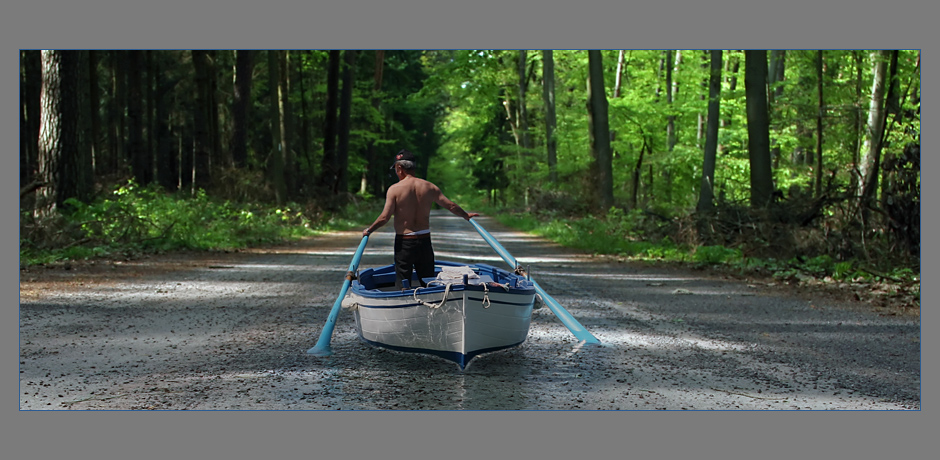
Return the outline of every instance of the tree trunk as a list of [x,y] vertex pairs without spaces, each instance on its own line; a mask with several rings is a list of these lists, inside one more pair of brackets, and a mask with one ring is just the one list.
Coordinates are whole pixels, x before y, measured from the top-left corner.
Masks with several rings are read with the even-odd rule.
[[[784,81],[785,56],[786,50],[772,50],[770,54],[770,62],[768,76],[768,108],[770,124],[776,127],[775,115],[776,99],[783,95],[783,86],[777,83]],[[779,168],[780,152],[780,147],[777,142],[777,137],[771,138],[771,156],[773,163],[773,169]]]
[[631,209],[636,209],[638,205],[638,196],[640,185],[644,154],[648,147],[647,139],[643,135],[643,143],[641,147],[640,152],[633,171],[631,201]]
[[[625,50],[620,50],[618,54],[618,60],[615,78],[615,84],[613,89],[612,98],[616,99],[620,97],[622,88],[622,76],[625,69],[625,61],[624,63],[625,54]],[[613,145],[617,137],[617,129],[610,129],[610,141]],[[613,158],[620,158],[613,146],[611,148]]]
[[863,71],[863,60],[859,50],[853,50],[853,56],[855,60],[856,68],[856,100],[853,112],[854,132],[853,158],[851,180],[851,190],[856,194],[860,193],[860,178],[857,173],[860,169],[860,154],[862,146],[863,128],[864,119],[862,116],[862,95],[863,79],[862,75]]
[[546,140],[547,160],[550,182],[554,184],[557,183],[557,158],[556,154],[557,144],[554,133],[556,126],[554,66],[553,54],[553,50],[543,50],[543,96],[545,107]]
[[94,180],[92,168],[91,146],[89,142],[90,126],[88,95],[88,52],[84,50],[65,51],[64,57],[63,90],[63,97],[71,99],[64,107],[63,116],[74,117],[77,121],[75,140],[74,145],[64,147],[64,151],[67,155],[62,159],[60,197],[59,205],[63,205],[65,199],[76,198],[82,202],[86,203],[90,202],[92,196]]
[[100,106],[100,94],[97,69],[98,67],[98,52],[94,50],[88,50],[89,79],[89,96],[88,100],[89,124],[89,136],[88,145],[90,149],[91,161],[91,169],[90,173],[93,179],[95,174],[98,158],[101,154],[99,135],[101,129]]
[[[672,80],[673,72],[673,67],[667,64],[666,72],[667,104],[667,151],[672,152],[676,143],[675,128],[675,117],[672,113],[673,95],[673,84]],[[666,50],[666,61],[671,63],[673,50]]]
[[[368,191],[375,196],[381,196],[381,181],[382,165],[377,160],[377,154],[374,140],[369,142],[368,148],[366,152],[366,170],[364,173],[364,182],[361,188],[362,193]],[[381,92],[384,69],[385,50],[377,50],[375,53],[375,65],[373,79],[373,92],[371,100],[373,110],[377,113],[381,113]],[[373,125],[372,129],[376,135],[381,136],[383,132],[384,122],[384,117],[380,117],[379,122]]]
[[703,173],[700,189],[700,194],[697,208],[698,212],[707,212],[713,208],[714,196],[714,177],[718,140],[720,111],[722,58],[722,50],[711,50],[711,71],[709,79],[709,97],[705,146],[704,150]]
[[286,199],[297,194],[297,173],[298,169],[293,147],[293,113],[290,103],[290,51],[285,50],[279,53],[281,58],[279,62],[281,67],[278,81],[280,101],[280,109],[282,129],[282,140],[284,156],[284,177],[287,192]]
[[823,118],[825,114],[824,98],[823,93],[823,50],[818,50],[816,59],[817,81],[818,104],[817,121],[816,152],[815,191],[815,195],[818,199],[822,194],[822,188],[823,140]]
[[284,135],[282,119],[282,101],[280,93],[280,78],[279,51],[269,49],[268,54],[269,88],[270,92],[269,96],[271,143],[271,151],[268,157],[267,168],[268,181],[274,190],[278,205],[283,205],[287,199],[286,183],[284,177]]
[[127,94],[126,90],[127,68],[126,51],[120,50],[111,51],[112,65],[112,90],[109,137],[109,160],[105,169],[105,173],[123,173],[126,155],[125,147]]
[[329,55],[327,81],[326,110],[324,123],[323,150],[320,184],[332,193],[335,189],[337,179],[336,150],[336,129],[339,86],[339,72],[341,55],[339,50],[330,50]]
[[42,50],[42,64],[41,120],[38,144],[38,172],[37,179],[47,185],[39,189],[35,209],[37,217],[45,217],[52,214],[56,206],[56,196],[58,189],[59,163],[63,154],[64,134],[68,129],[63,125],[67,122],[62,115],[62,51],[52,50]]
[[159,51],[148,50],[144,52],[146,64],[146,76],[144,93],[143,97],[146,102],[146,145],[147,155],[151,164],[150,171],[151,181],[155,180],[156,140],[156,79],[157,70],[154,55]]
[[230,152],[222,150],[218,96],[218,76],[219,68],[216,63],[218,59],[216,50],[208,50],[206,53],[206,103],[209,137],[209,144],[210,148],[209,163],[210,168],[219,168],[226,164],[230,165],[232,163]]
[[615,78],[615,84],[613,94],[613,99],[619,98],[621,94],[622,82],[625,65],[625,50],[619,50],[617,68]]
[[155,129],[154,136],[155,140],[156,178],[157,182],[167,191],[176,191],[179,186],[179,156],[174,154],[174,145],[179,143],[173,137],[171,121],[171,113],[168,101],[167,94],[176,85],[176,81],[167,81],[166,75],[161,71],[160,54],[156,54],[154,65],[154,81]]
[[[729,93],[733,95],[736,90],[737,82],[737,77],[740,66],[740,61],[738,57],[729,55],[728,59],[725,64],[725,69],[728,74],[728,83]],[[720,128],[730,127],[732,124],[732,117],[720,119]],[[717,152],[721,154],[724,150],[724,146],[719,143]]]
[[[670,154],[673,152],[676,142],[676,133],[675,118],[673,106],[674,98],[678,88],[673,79],[673,71],[672,56],[673,50],[667,50],[666,86],[667,90],[667,150]],[[662,173],[664,180],[664,198],[667,202],[672,200],[672,179],[671,168],[663,168]],[[679,62],[680,55],[677,51],[675,61],[677,66]]]
[[900,88],[900,79],[898,74],[899,54],[899,50],[892,50],[891,52],[889,76],[890,75],[888,85],[885,106],[886,115],[891,114],[897,114],[900,112],[901,102],[900,97],[901,93]]
[[871,54],[873,79],[868,122],[866,128],[866,137],[863,149],[863,156],[860,162],[860,175],[862,179],[862,189],[859,198],[859,206],[862,213],[863,221],[867,222],[869,214],[869,208],[878,186],[878,180],[880,165],[880,156],[882,145],[882,136],[885,124],[885,94],[887,66],[890,51],[881,50]]
[[596,185],[597,204],[605,213],[613,204],[612,159],[609,137],[608,103],[605,95],[603,68],[600,50],[588,50],[589,61],[588,110],[591,138],[590,140],[597,180]]
[[36,179],[38,171],[38,157],[43,85],[43,65],[41,52],[36,50],[21,51],[23,62],[23,72],[24,78],[21,82],[21,159],[20,170],[21,184],[25,185],[31,183]]
[[73,197],[79,197],[83,194],[81,176],[83,172],[80,155],[80,123],[79,116],[80,108],[79,85],[81,81],[80,72],[82,52],[76,51],[42,50],[42,72],[41,117],[38,147],[38,180],[47,185],[39,189],[35,210],[38,217],[45,217],[51,215],[57,207],[62,207],[66,199]]
[[[301,106],[301,133],[300,131],[301,146],[299,150],[302,157],[307,159],[308,170],[304,172],[304,177],[316,177],[314,161],[311,152],[311,148],[309,136],[309,124],[307,106],[307,98],[304,83],[307,77],[302,65],[299,77],[299,86]],[[309,181],[302,181],[298,185],[300,190],[308,191],[309,187]],[[305,50],[305,55],[309,57],[313,53],[309,50]]]
[[748,126],[748,142],[750,166],[751,203],[753,207],[765,207],[772,201],[773,185],[770,154],[769,149],[769,129],[766,88],[766,81],[768,64],[766,50],[745,50],[745,78],[746,106]]
[[248,163],[248,133],[249,127],[248,120],[250,109],[252,105],[251,94],[253,63],[252,50],[237,50],[234,82],[233,105],[233,129],[232,148],[233,162],[236,168],[245,168]]
[[355,69],[357,54],[357,50],[345,50],[344,54],[343,83],[341,92],[338,127],[337,166],[337,180],[334,192],[342,198],[349,191],[348,180],[349,146],[352,94],[355,81]]
[[152,182],[153,159],[149,157],[144,140],[145,122],[144,118],[142,73],[143,65],[143,51],[130,49],[127,53],[128,75],[128,98],[127,102],[128,122],[128,151],[131,159],[132,173],[137,183],[142,186],[146,186]]
[[527,50],[519,50],[518,63],[517,69],[519,81],[518,90],[517,118],[521,137],[521,145],[523,149],[527,149],[531,148],[528,129],[528,118],[526,104],[527,80],[526,66],[527,60]]
[[194,189],[208,189],[210,182],[210,162],[212,143],[209,113],[209,97],[207,93],[208,87],[209,71],[207,63],[208,57],[207,52],[203,50],[192,50],[192,56],[195,73],[196,99],[195,97],[194,118],[193,172],[194,176],[193,183]]
[[[705,133],[705,120],[706,116],[700,110],[697,114],[697,117],[696,147],[701,149],[701,143]],[[702,90],[701,88],[700,100],[705,101],[709,90],[709,78],[704,78],[701,83]],[[709,68],[709,51],[703,50],[701,67],[704,71]]]

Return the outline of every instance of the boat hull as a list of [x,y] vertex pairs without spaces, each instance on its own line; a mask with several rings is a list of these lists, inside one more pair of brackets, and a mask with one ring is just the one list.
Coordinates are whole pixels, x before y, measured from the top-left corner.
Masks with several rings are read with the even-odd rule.
[[[463,369],[475,357],[481,354],[506,349],[522,344],[526,339],[536,298],[534,286],[524,278],[484,264],[470,266],[483,276],[484,281],[477,284],[460,282],[405,291],[383,290],[376,288],[377,281],[393,279],[394,273],[389,266],[361,273],[358,280],[354,280],[343,304],[353,309],[357,331],[360,339],[371,345],[399,351],[435,355],[456,363]],[[457,265],[452,263],[437,261],[438,266]],[[490,279],[499,284],[487,283]]]

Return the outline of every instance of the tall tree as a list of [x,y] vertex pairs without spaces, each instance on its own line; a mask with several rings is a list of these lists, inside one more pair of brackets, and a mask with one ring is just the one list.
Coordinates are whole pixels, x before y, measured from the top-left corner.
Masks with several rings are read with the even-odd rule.
[[[385,50],[376,50],[374,58],[373,89],[371,101],[372,107],[378,120],[372,127],[373,132],[380,135],[384,130],[384,121],[378,116],[380,112],[382,99],[381,92],[384,72]],[[363,178],[361,188],[361,192],[370,191],[373,195],[377,196],[381,195],[381,173],[382,167],[376,163],[377,154],[375,139],[369,141],[368,147],[366,151],[366,169],[363,173]]]
[[66,199],[76,197],[80,199],[87,198],[89,184],[83,182],[85,164],[80,151],[81,134],[80,129],[80,85],[82,80],[80,73],[83,52],[77,51],[43,50],[41,55],[42,63],[42,72],[41,117],[38,147],[38,179],[47,185],[40,188],[35,210],[38,216],[48,216],[57,208],[63,206]]
[[139,185],[149,185],[153,179],[153,160],[146,148],[144,135],[145,131],[145,120],[143,78],[142,74],[143,68],[143,50],[130,50],[127,55],[128,61],[128,104],[127,108],[128,118],[128,141],[127,145],[134,177]]
[[823,120],[825,113],[825,109],[823,91],[823,50],[818,50],[816,59],[818,103],[817,120],[816,153],[815,184],[815,196],[820,197],[822,193],[823,137]]
[[[783,92],[783,85],[779,84],[784,80],[785,72],[785,64],[786,50],[772,50],[770,54],[770,60],[768,74],[768,107],[771,126],[777,126],[776,114],[777,108],[776,99],[782,96]],[[780,146],[776,135],[771,140],[771,156],[774,164],[774,168],[778,167],[780,156]]]
[[127,92],[127,50],[112,50],[111,55],[111,104],[109,114],[109,157],[102,172],[109,173],[122,172],[125,164],[125,152]]
[[207,189],[210,184],[210,161],[212,148],[211,121],[209,116],[211,101],[208,91],[209,87],[209,80],[208,53],[204,50],[192,50],[192,59],[194,64],[196,93],[193,115],[194,142],[193,151],[193,161],[194,189]]
[[518,87],[518,93],[517,116],[521,140],[521,145],[523,149],[528,149],[531,147],[529,138],[528,125],[528,116],[527,111],[526,96],[528,85],[527,70],[527,50],[520,50],[518,56],[517,69],[519,82]]
[[219,71],[217,50],[206,50],[206,78],[205,83],[206,107],[209,133],[210,159],[209,163],[211,167],[219,168],[225,165],[232,165],[230,150],[223,151],[221,144],[220,116],[219,112],[218,91],[218,81]]
[[863,100],[862,96],[863,92],[863,57],[860,50],[853,50],[853,56],[855,64],[856,73],[855,86],[855,101],[852,112],[853,128],[853,155],[851,180],[850,184],[851,190],[858,191],[861,189],[860,182],[860,177],[855,172],[860,170],[860,154],[861,150],[865,119],[862,115],[863,110],[862,106]]
[[613,204],[612,158],[609,135],[608,104],[605,91],[602,57],[599,50],[589,50],[588,114],[590,129],[590,142],[594,160],[594,169],[597,177],[596,188],[597,204],[599,208],[606,212]]
[[37,159],[39,146],[38,145],[40,131],[43,84],[43,67],[41,51],[35,50],[25,50],[21,52],[22,65],[21,92],[21,139],[20,144],[21,150],[20,165],[21,171],[20,176],[22,185],[26,186],[35,180],[38,169]]
[[350,124],[352,107],[352,94],[355,83],[355,71],[357,54],[357,50],[345,50],[344,55],[343,81],[340,100],[338,125],[337,168],[337,180],[334,187],[334,194],[344,196],[349,190],[349,182],[348,177]]
[[667,64],[666,69],[667,106],[667,148],[669,152],[672,152],[676,143],[675,124],[675,116],[673,113],[674,90],[673,92],[673,67],[671,64],[673,54],[673,50],[666,50],[666,60]]
[[748,127],[748,143],[750,167],[751,204],[755,207],[762,207],[767,205],[771,202],[773,191],[773,185],[770,152],[769,147],[769,125],[767,105],[766,85],[768,64],[766,50],[745,50],[745,79],[746,107]]
[[244,168],[248,163],[248,156],[247,152],[249,125],[248,127],[249,112],[252,105],[251,96],[253,61],[252,50],[237,50],[234,82],[233,113],[233,128],[232,151],[234,165],[238,168]]
[[177,84],[179,79],[168,79],[164,69],[163,53],[157,53],[154,57],[154,92],[155,142],[156,180],[165,190],[174,191],[179,188],[179,156],[174,153],[174,146],[179,142],[173,138],[172,130],[171,109],[168,94]]
[[328,62],[327,82],[326,105],[323,128],[323,150],[320,184],[332,192],[337,180],[338,169],[336,163],[336,134],[337,112],[339,93],[339,74],[341,54],[340,50],[330,50]]
[[280,205],[285,203],[287,199],[287,191],[284,173],[284,129],[282,121],[283,110],[280,80],[280,67],[279,63],[280,57],[280,52],[275,50],[268,50],[269,91],[271,143],[272,147],[268,158],[267,169],[268,180],[275,192],[276,201]]
[[95,166],[101,153],[99,138],[99,134],[101,129],[100,108],[100,92],[98,78],[98,52],[94,50],[88,50],[88,56],[89,76],[88,81],[89,85],[88,102],[89,126],[89,133],[88,146],[91,150],[91,164],[92,166],[91,173],[93,177],[95,173]]
[[[736,55],[729,55],[729,56],[725,63],[725,73],[727,73],[727,81],[729,93],[733,95],[737,89],[738,75],[740,67],[740,58]],[[732,125],[732,116],[722,117],[720,124],[720,128],[730,128]],[[724,150],[725,146],[719,143],[717,151],[721,154]]]
[[710,65],[708,110],[704,152],[703,171],[697,208],[698,212],[706,212],[712,209],[714,198],[714,179],[718,139],[720,112],[722,57],[722,50],[711,50]]
[[[309,177],[315,177],[315,168],[314,161],[311,155],[309,133],[309,127],[310,123],[308,118],[307,97],[305,88],[306,72],[305,62],[309,61],[312,51],[306,50],[300,60],[299,79],[298,77],[300,95],[301,111],[300,142],[300,147],[298,150],[302,158],[307,160],[308,169],[305,174]],[[301,189],[305,189],[304,185],[298,184]]]
[[280,57],[279,61],[280,67],[278,84],[279,88],[281,121],[283,133],[282,138],[284,157],[284,177],[288,197],[297,193],[297,166],[293,146],[293,112],[291,108],[290,99],[291,90],[290,85],[290,51],[286,50],[279,52]]
[[859,205],[862,217],[866,221],[869,214],[868,210],[877,189],[880,164],[880,158],[885,121],[885,99],[887,64],[890,57],[890,50],[879,50],[871,54],[872,66],[872,86],[869,113],[862,159],[859,166],[861,181],[861,192],[859,196]]
[[545,116],[546,132],[546,146],[547,162],[549,169],[549,175],[551,183],[557,183],[557,143],[555,135],[556,121],[555,94],[554,59],[552,50],[543,50],[543,96],[546,112]]

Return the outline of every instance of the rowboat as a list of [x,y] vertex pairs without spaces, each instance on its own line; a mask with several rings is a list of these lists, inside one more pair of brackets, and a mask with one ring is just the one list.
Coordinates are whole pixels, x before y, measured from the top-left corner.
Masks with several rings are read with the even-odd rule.
[[405,280],[406,289],[396,289],[394,265],[390,265],[362,270],[353,280],[341,305],[354,313],[356,329],[360,339],[370,345],[403,352],[431,354],[454,362],[464,370],[471,360],[479,355],[518,346],[526,340],[533,309],[537,301],[536,287],[532,281],[519,274],[481,263],[470,265],[446,261],[436,261],[435,277],[423,279],[425,288],[414,274],[411,280]]
[[[455,362],[463,369],[475,357],[481,354],[513,347],[524,342],[528,333],[532,310],[544,303],[578,340],[586,344],[599,344],[599,340],[592,334],[534,280],[524,274],[518,262],[499,242],[474,219],[469,221],[481,236],[515,272],[510,272],[484,264],[465,265],[444,261],[436,261],[436,277],[423,280],[427,286],[408,290],[394,289],[395,273],[392,265],[365,270],[357,276],[356,272],[369,238],[364,235],[351,261],[344,281],[317,341],[307,354],[324,357],[333,355],[331,341],[338,315],[344,304],[355,312],[356,327],[360,338],[371,345],[402,351],[433,354]],[[410,285],[423,286],[414,276],[407,281]]]

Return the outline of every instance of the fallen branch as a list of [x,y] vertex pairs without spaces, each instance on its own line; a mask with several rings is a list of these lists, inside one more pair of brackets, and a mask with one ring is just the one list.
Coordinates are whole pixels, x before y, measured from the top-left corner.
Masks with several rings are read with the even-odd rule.
[[21,192],[20,193],[21,199],[27,195],[38,189],[47,185],[47,182],[39,181],[33,181],[33,182],[21,188]]

